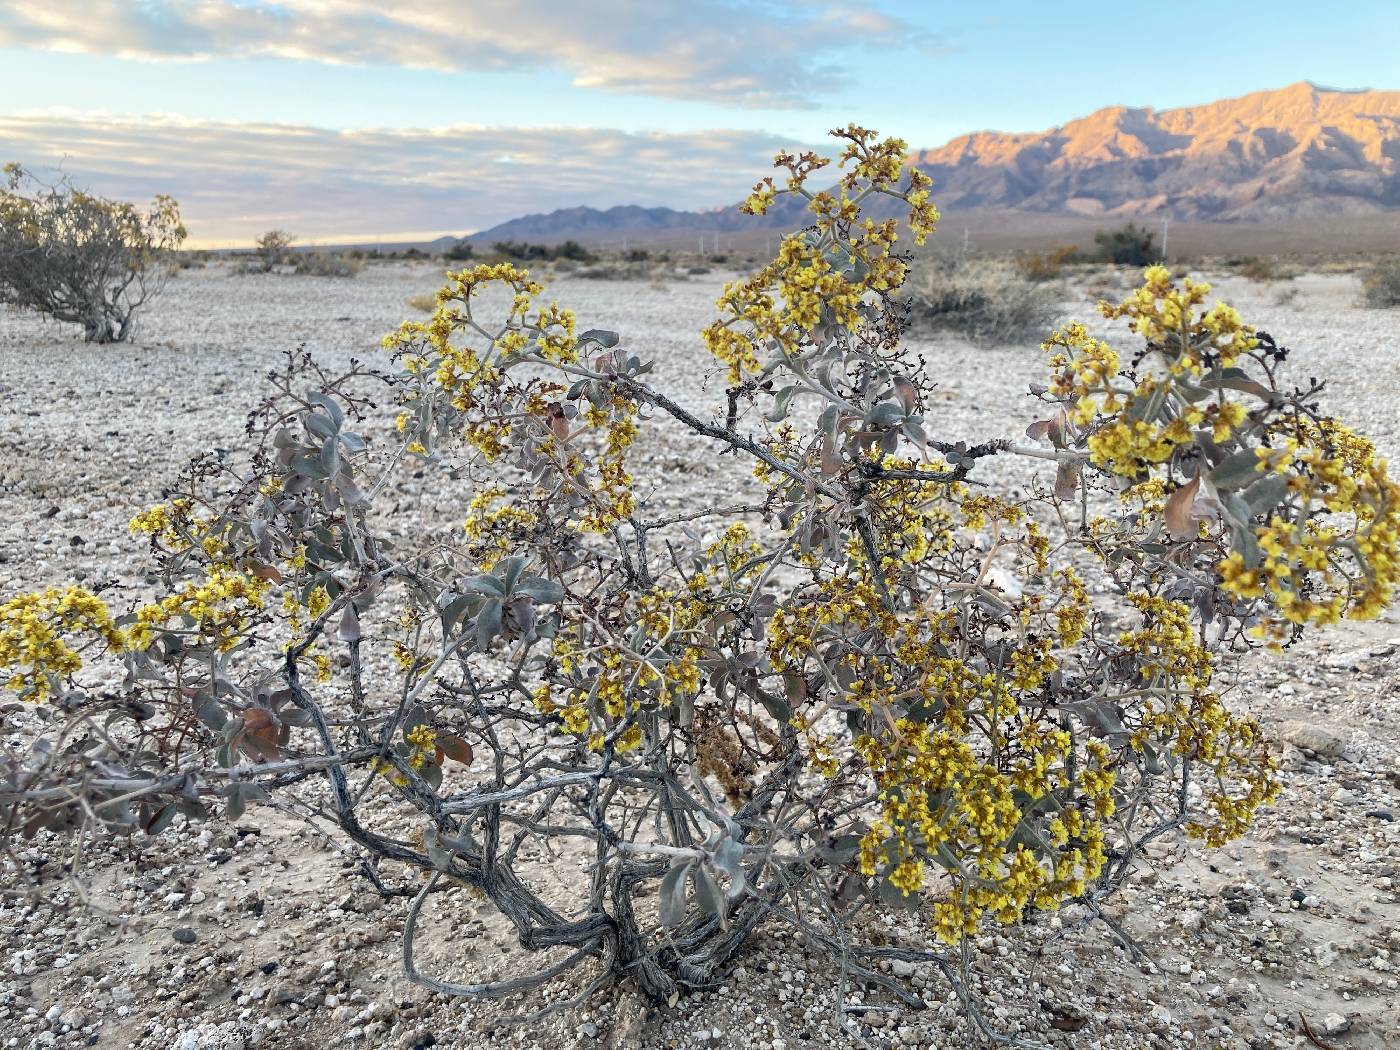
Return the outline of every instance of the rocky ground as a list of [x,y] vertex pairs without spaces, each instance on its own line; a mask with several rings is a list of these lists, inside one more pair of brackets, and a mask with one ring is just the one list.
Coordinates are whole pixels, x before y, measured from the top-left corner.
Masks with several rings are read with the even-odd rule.
[[[169,1047],[187,1050],[328,1046],[673,1047],[956,1047],[970,1044],[938,975],[904,968],[929,1009],[894,1009],[883,996],[847,987],[841,1016],[832,962],[773,932],[755,942],[725,986],[656,1012],[622,989],[536,1023],[502,1023],[502,1015],[536,1009],[539,999],[492,1006],[433,996],[403,979],[397,949],[405,905],[370,893],[341,847],[286,815],[259,808],[240,821],[90,847],[83,880],[34,901],[14,894],[0,900],[0,1045],[15,1047]],[[1217,853],[1176,846],[1173,864],[1137,877],[1109,909],[1139,948],[1129,952],[1103,925],[1075,908],[981,938],[973,955],[990,1021],[1002,1031],[1049,1046],[1076,1047],[1400,1047],[1400,714],[1400,619],[1389,618],[1312,637],[1283,655],[1251,658],[1232,700],[1260,717],[1282,751],[1285,792],[1250,835]],[[182,273],[146,314],[133,346],[85,347],[68,328],[0,312],[0,495],[0,595],[70,578],[119,594],[141,588],[142,544],[125,530],[131,510],[156,501],[192,451],[237,445],[245,416],[262,396],[256,379],[300,343],[328,362],[376,359],[378,339],[409,311],[403,299],[433,289],[439,272],[427,264],[374,265],[353,281],[272,275],[234,276],[218,266]],[[1400,451],[1400,316],[1355,307],[1356,283],[1344,275],[1308,275],[1268,285],[1221,278],[1216,290],[1294,351],[1296,374],[1329,376],[1328,405],[1392,454]],[[718,398],[694,334],[709,317],[719,274],[656,282],[561,281],[551,289],[587,326],[618,329],[633,351],[657,361],[658,380],[697,408]],[[930,416],[940,437],[978,439],[1019,433],[1037,415],[1025,385],[1042,374],[1034,347],[975,350],[952,339],[917,344],[944,381]],[[486,905],[460,895],[432,922],[424,966],[436,972],[500,977],[532,965]],[[653,453],[656,468],[684,477],[689,499],[733,499],[724,473],[668,432]],[[37,837],[14,861],[32,871],[55,869],[65,846]],[[1068,286],[1065,312],[1087,317],[1093,292],[1125,279],[1095,276]],[[461,520],[457,503],[433,498],[430,478],[402,495],[422,500],[442,522]],[[887,918],[889,941],[919,943],[919,919]],[[991,465],[1012,485],[1028,481],[1018,465]],[[566,1000],[578,987],[562,981],[545,996]]]

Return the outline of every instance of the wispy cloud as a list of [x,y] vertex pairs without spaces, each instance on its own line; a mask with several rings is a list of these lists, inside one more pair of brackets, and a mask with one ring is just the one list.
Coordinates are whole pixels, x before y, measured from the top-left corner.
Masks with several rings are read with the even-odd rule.
[[527,213],[583,204],[604,207],[621,204],[709,207],[738,200],[758,176],[767,172],[777,149],[803,145],[767,133],[727,130],[683,134],[635,133],[593,128],[505,128],[462,125],[427,129],[331,130],[305,126],[203,122],[178,118],[41,113],[0,117],[0,162],[15,160],[32,167],[67,172],[76,183],[109,195],[144,201],[157,192],[177,197],[194,239],[204,243],[246,242],[271,226],[289,227],[302,237],[323,240],[379,234],[467,232]]
[[760,107],[804,107],[847,78],[842,65],[861,49],[940,49],[940,39],[860,0],[832,3],[826,0],[589,0],[569,4],[539,0],[257,0],[0,0],[0,46],[120,56],[152,60],[198,60],[268,56],[332,63],[392,65],[456,72],[564,70],[578,87]]

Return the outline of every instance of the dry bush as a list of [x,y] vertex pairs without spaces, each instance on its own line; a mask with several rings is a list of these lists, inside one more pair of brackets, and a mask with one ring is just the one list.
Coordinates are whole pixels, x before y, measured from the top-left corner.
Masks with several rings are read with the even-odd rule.
[[312,252],[296,254],[294,268],[297,275],[342,278],[354,278],[364,269],[364,262],[347,254]]
[[4,167],[5,182],[0,188],[0,302],[32,310],[62,322],[80,324],[87,342],[108,343],[127,340],[137,311],[160,292],[176,266],[176,252],[187,234],[174,199],[158,196],[144,213],[129,203],[99,197],[73,187],[66,179],[50,186],[38,180],[15,164]]
[[[1111,316],[1133,322],[1132,371],[1079,324],[1051,334],[1042,419],[1021,439],[945,435],[923,415],[940,378],[902,345],[905,263],[895,251],[896,223],[862,223],[855,202],[876,193],[899,201],[919,242],[937,221],[923,173],[903,169],[907,145],[850,127],[835,191],[804,189],[828,160],[781,154],[783,191],[765,179],[744,207],[762,213],[780,193],[803,193],[814,225],[785,238],[775,261],[728,287],[702,340],[728,385],[720,402],[698,413],[680,404],[616,332],[583,328],[512,264],[481,265],[452,275],[431,321],[406,323],[385,341],[393,370],[328,371],[293,353],[250,423],[247,449],[198,455],[165,501],[132,521],[150,540],[156,595],[119,615],[89,590],[59,586],[0,605],[0,672],[33,717],[13,719],[0,756],[0,801],[7,835],[177,834],[196,819],[256,819],[262,800],[340,830],[379,893],[411,896],[401,935],[409,978],[445,994],[506,998],[583,967],[582,990],[543,1009],[565,1009],[613,981],[629,981],[659,1003],[718,985],[761,925],[788,926],[847,977],[922,1007],[890,963],[936,966],[984,1032],[965,944],[981,931],[1080,900],[1092,915],[1167,836],[1218,845],[1240,834],[1278,788],[1260,726],[1228,709],[1216,682],[1250,646],[1289,644],[1307,627],[1378,614],[1393,597],[1400,569],[1400,492],[1366,441],[1317,411],[1317,388],[1278,380],[1288,352],[1158,266]],[[454,909],[467,891],[490,900],[540,962],[511,977],[464,984],[418,970],[422,913]],[[750,502],[701,503],[635,450],[661,439],[682,448],[758,481]],[[398,479],[436,466],[473,482],[463,530],[429,528],[393,490]],[[992,456],[1026,456],[1054,474],[1028,491],[971,483]],[[891,946],[876,911],[918,909],[930,926],[925,945]],[[683,509],[653,517],[636,494],[664,500],[672,484]],[[397,414],[390,428],[368,418],[386,401]]]
[[[284,230],[274,229],[263,233],[254,243],[255,268],[263,272],[270,272],[287,259],[294,241],[293,235]],[[254,267],[245,267],[245,272],[251,272]]]
[[406,306],[417,312],[424,313],[431,313],[436,309],[437,301],[435,294],[426,293],[407,297],[404,301]]
[[1400,306],[1400,258],[1391,258],[1373,263],[1362,273],[1362,303],[1368,307],[1379,308],[1392,308]]
[[1078,255],[1078,249],[1073,245],[1061,245],[1042,253],[1023,253],[1015,257],[1015,266],[1022,276],[1031,281],[1046,281],[1058,279],[1062,274],[1064,267],[1075,260]]
[[952,331],[977,345],[1006,345],[1041,335],[1056,312],[1056,294],[1043,284],[1025,279],[1019,268],[1002,261],[956,256],[929,259],[911,276],[909,300],[912,320],[918,329]]
[[1280,275],[1277,265],[1273,260],[1255,256],[1250,256],[1240,261],[1235,268],[1238,275],[1250,281],[1258,283],[1266,283],[1279,279]]
[[668,267],[648,259],[633,259],[625,257],[601,260],[576,270],[576,275],[581,278],[596,280],[649,281],[670,272]]

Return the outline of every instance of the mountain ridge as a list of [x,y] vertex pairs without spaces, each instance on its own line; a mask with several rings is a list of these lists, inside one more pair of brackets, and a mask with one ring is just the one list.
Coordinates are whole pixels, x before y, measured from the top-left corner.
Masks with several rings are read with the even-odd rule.
[[[994,210],[1105,218],[1264,223],[1400,211],[1400,91],[1325,88],[1306,81],[1196,106],[1169,108],[1110,106],[1041,132],[975,131],[957,137],[938,147],[911,151],[910,160],[934,179],[933,196],[942,211]],[[734,205],[704,211],[626,205],[603,209],[581,206],[523,216],[469,236],[477,245],[502,240],[608,239],[791,227],[802,208],[795,200],[761,218],[743,216]]]

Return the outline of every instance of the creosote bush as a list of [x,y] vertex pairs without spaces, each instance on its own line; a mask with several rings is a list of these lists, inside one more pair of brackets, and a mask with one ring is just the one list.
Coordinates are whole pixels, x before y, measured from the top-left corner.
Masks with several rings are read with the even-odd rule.
[[[682,406],[615,332],[586,329],[509,262],[453,273],[428,320],[406,323],[385,341],[393,370],[328,373],[294,354],[251,424],[246,457],[199,456],[166,502],[139,513],[131,526],[149,538],[161,595],[122,611],[75,585],[19,596],[0,607],[0,666],[28,711],[29,746],[5,754],[0,795],[14,833],[55,833],[99,824],[157,834],[222,809],[233,819],[266,797],[302,799],[310,820],[329,819],[363,853],[363,873],[382,893],[411,895],[402,938],[410,977],[442,992],[482,997],[512,994],[584,967],[577,1002],[609,980],[629,980],[660,1002],[717,983],[761,923],[787,923],[855,978],[922,1005],[880,962],[927,961],[942,969],[981,1026],[960,944],[980,930],[1079,900],[1094,910],[1162,836],[1184,834],[1214,847],[1242,833],[1278,787],[1260,728],[1221,695],[1240,650],[1288,644],[1308,627],[1375,615],[1392,600],[1400,570],[1400,491],[1369,442],[1318,408],[1316,387],[1282,380],[1288,353],[1197,284],[1149,267],[1141,287],[1104,314],[1128,322],[1137,345],[1124,356],[1074,323],[1048,337],[1043,419],[1022,439],[943,434],[924,410],[938,377],[901,346],[907,262],[896,249],[901,227],[921,243],[937,222],[926,176],[904,165],[905,143],[848,127],[831,189],[808,188],[832,163],[812,153],[778,156],[783,182],[761,181],[745,208],[758,213],[786,193],[806,200],[812,225],[784,238],[772,262],[724,287],[703,338],[728,387],[711,411]],[[492,901],[541,964],[512,978],[464,984],[419,971],[415,952],[423,909],[450,909],[464,886]],[[636,454],[663,425],[751,472],[760,494],[750,502],[650,516],[638,494],[667,483]],[[458,536],[387,529],[394,479],[436,463],[476,481]],[[984,459],[1025,456],[1054,473],[1024,498],[972,483]],[[926,948],[893,947],[865,935],[875,907],[915,908],[930,926]],[[905,223],[863,219],[860,204],[874,194],[902,202]],[[390,441],[370,441],[372,400],[397,402]],[[561,855],[577,876],[548,880],[521,858]]]
[[1095,239],[1101,259],[1111,263],[1141,267],[1157,262],[1159,255],[1154,233],[1133,223],[1128,223],[1121,227],[1097,233]]
[[144,212],[131,203],[105,199],[76,188],[66,179],[52,185],[41,182],[16,164],[3,168],[4,183],[0,187],[0,302],[37,311],[60,322],[81,324],[86,342],[117,343],[128,339],[137,310],[162,291],[176,264],[176,252],[186,235],[175,200],[159,195]]
[[474,257],[475,251],[473,244],[467,239],[463,238],[451,245],[444,254],[444,258],[450,261],[465,261]]
[[568,240],[556,245],[550,245],[510,241],[493,242],[492,251],[499,257],[516,262],[527,261],[539,261],[566,260],[585,263],[593,261],[596,257],[585,246],[573,240]]

